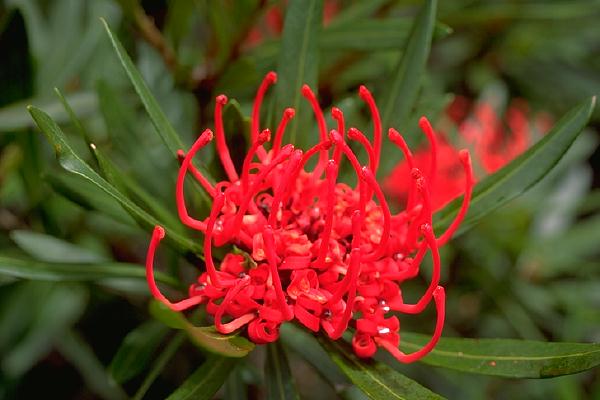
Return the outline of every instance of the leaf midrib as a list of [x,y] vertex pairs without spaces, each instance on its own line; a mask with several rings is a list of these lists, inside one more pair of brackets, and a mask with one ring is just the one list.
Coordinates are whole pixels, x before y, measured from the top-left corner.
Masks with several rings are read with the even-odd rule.
[[[457,352],[435,349],[431,351],[431,355],[439,355],[448,357],[468,359],[481,360],[508,361],[526,361],[547,360],[587,356],[596,353],[600,353],[600,348],[598,349],[586,352],[573,353],[555,356],[508,356],[486,355],[479,355]],[[414,343],[403,341],[402,345],[411,348],[420,348],[421,345]]]
[[333,341],[330,343],[339,350],[338,351],[342,354],[343,358],[344,357],[348,360],[354,365],[358,367],[360,370],[364,372],[376,382],[383,388],[396,398],[402,400],[407,400],[403,397],[402,397],[396,393],[390,388],[381,381],[366,368],[365,369],[364,365],[349,357],[345,357],[346,351],[340,345]]
[[212,366],[213,367],[209,369],[209,372],[204,375],[202,380],[184,397],[183,396],[183,400],[188,399],[197,398],[194,396],[197,391],[203,387],[203,383],[209,380],[209,378],[217,372],[226,359],[224,358],[220,358],[220,359],[214,362]]

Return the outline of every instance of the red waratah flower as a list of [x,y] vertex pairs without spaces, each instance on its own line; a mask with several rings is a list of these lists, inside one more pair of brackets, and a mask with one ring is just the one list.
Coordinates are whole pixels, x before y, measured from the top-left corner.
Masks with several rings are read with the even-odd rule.
[[[213,131],[206,129],[187,153],[180,152],[181,164],[176,187],[177,206],[181,221],[191,228],[203,232],[206,269],[190,287],[188,299],[173,303],[162,294],[156,285],[153,274],[153,262],[156,249],[165,232],[160,226],[155,228],[147,255],[147,279],[152,295],[173,310],[180,311],[204,303],[219,333],[227,334],[244,328],[249,339],[260,344],[278,340],[280,324],[294,320],[314,332],[324,331],[331,339],[338,339],[350,327],[355,331],[352,343],[355,353],[361,357],[371,357],[381,346],[402,362],[412,362],[427,354],[436,344],[442,332],[445,313],[445,292],[440,283],[440,247],[448,241],[464,217],[469,204],[473,183],[470,157],[466,150],[458,153],[455,162],[460,163],[466,173],[464,202],[452,225],[443,234],[436,236],[432,227],[431,187],[443,183],[434,165],[426,174],[414,167],[410,172],[409,198],[406,208],[397,214],[392,214],[375,176],[379,164],[382,128],[378,110],[369,90],[362,85],[358,93],[371,110],[374,126],[373,141],[368,140],[358,129],[348,128],[347,137],[360,143],[370,156],[364,166],[346,142],[344,117],[341,110],[334,107],[331,112],[338,128],[328,132],[322,111],[312,90],[305,84],[301,93],[311,103],[319,128],[319,143],[306,151],[282,144],[285,127],[294,116],[294,109],[285,109],[273,140],[268,128],[261,131],[259,118],[262,99],[269,86],[276,82],[276,73],[270,72],[258,89],[253,108],[251,124],[251,144],[240,171],[236,170],[230,157],[223,128],[222,110],[228,99],[223,95],[216,97],[215,118],[216,149],[228,179],[212,186],[190,162],[196,153],[213,139]],[[433,300],[437,310],[437,323],[432,339],[422,349],[406,355],[398,349],[400,339],[398,313],[412,314],[421,313]],[[203,221],[189,216],[184,199],[184,180],[189,171],[213,199],[212,210]],[[424,256],[428,251],[432,254],[433,270],[428,288],[415,304],[404,303],[401,282],[418,277]],[[338,181],[338,173],[343,159],[348,160],[358,179],[355,187]],[[246,252],[246,256],[228,252],[217,267],[212,255],[213,247],[233,245]],[[409,163],[413,162],[411,153],[398,131],[389,129],[389,139],[403,151]],[[306,167],[312,157],[318,158],[312,171]],[[428,135],[434,147],[436,137]],[[272,139],[269,151],[264,147]]]
[[[491,104],[484,102],[474,106],[471,117],[467,118],[470,109],[468,100],[462,97],[457,97],[447,110],[448,117],[456,124],[459,136],[458,141],[461,146],[473,148],[475,157],[475,163],[484,174],[491,174],[507,164],[527,149],[533,141],[534,132],[532,132],[527,116],[527,106],[521,101],[512,102],[505,115],[508,133],[504,126],[505,122],[498,117]],[[465,191],[464,180],[464,172],[456,166],[455,160],[459,152],[448,140],[443,133],[435,133],[429,123],[422,118],[420,126],[429,139],[430,146],[421,149],[414,154],[411,163],[404,159],[393,169],[384,182],[385,191],[401,204],[407,203],[411,181],[407,177],[413,168],[418,168],[427,176],[432,168],[437,171],[437,175],[441,177],[432,188],[431,201],[434,211],[439,209]],[[544,134],[549,128],[551,119],[545,114],[539,114],[536,118],[536,130]]]

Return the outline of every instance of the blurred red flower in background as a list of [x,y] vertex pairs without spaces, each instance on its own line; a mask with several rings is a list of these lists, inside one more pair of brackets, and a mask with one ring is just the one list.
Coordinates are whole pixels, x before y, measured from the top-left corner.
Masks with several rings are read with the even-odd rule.
[[[523,100],[515,100],[509,106],[504,116],[504,121],[495,111],[493,106],[486,101],[474,105],[466,98],[457,96],[446,110],[447,117],[455,126],[458,133],[457,141],[460,146],[472,149],[476,174],[479,179],[498,170],[528,149],[534,141],[536,132],[543,134],[549,130],[553,120],[548,114],[542,113],[535,115],[533,123],[529,123],[529,113],[527,105]],[[425,176],[430,176],[432,168],[436,168],[436,172],[441,178],[432,189],[431,200],[433,209],[437,210],[464,192],[464,171],[457,167],[455,161],[458,151],[443,132],[434,132],[429,126],[421,125],[422,129],[427,129],[436,139],[436,147],[430,146],[421,148],[412,155],[412,162],[404,160],[396,165],[384,182],[385,191],[401,204],[405,204],[408,199],[411,182],[407,177],[411,169],[415,167],[419,168]]]

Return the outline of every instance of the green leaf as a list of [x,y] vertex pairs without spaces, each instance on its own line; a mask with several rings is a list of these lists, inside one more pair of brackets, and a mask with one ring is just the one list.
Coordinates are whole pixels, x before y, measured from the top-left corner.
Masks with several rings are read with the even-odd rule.
[[177,157],[177,151],[184,148],[182,141],[177,134],[160,107],[158,103],[143,80],[141,75],[135,66],[120,42],[113,34],[105,20],[101,19],[114,49],[128,77],[133,85],[143,104],[157,132],[174,157]]
[[155,380],[166,366],[169,361],[185,341],[186,336],[184,332],[178,332],[169,342],[165,348],[157,358],[148,374],[133,397],[132,400],[141,400],[144,396]]
[[267,395],[267,399],[299,399],[299,395],[295,387],[288,360],[283,347],[279,341],[270,344],[267,347],[265,366],[265,376]]
[[[30,99],[26,101],[16,103],[0,108],[0,132],[13,131],[35,127],[34,123],[28,114],[26,108],[28,104],[34,103],[38,104],[48,112],[57,122],[61,124],[69,121],[69,116],[59,101],[53,100],[45,100]],[[90,92],[81,92],[66,96],[76,114],[82,116],[86,116],[94,114],[98,107],[98,102],[95,94]]]
[[86,163],[77,155],[69,145],[64,134],[58,125],[44,112],[30,105],[29,110],[33,118],[41,130],[46,136],[55,149],[58,160],[61,166],[66,170],[80,176],[89,181],[118,201],[123,208],[137,221],[140,226],[150,232],[157,225],[165,226],[167,233],[165,240],[185,251],[194,251],[199,257],[202,253],[201,246],[187,238],[175,232],[163,223],[154,218],[131,201],[99,175]]
[[279,120],[285,107],[295,108],[297,117],[290,122],[288,129],[290,143],[305,147],[312,137],[316,139],[318,137],[315,132],[306,128],[311,126],[308,122],[312,113],[310,106],[301,96],[301,86],[306,83],[316,90],[318,69],[318,37],[321,26],[323,4],[321,0],[291,0],[288,5],[282,36],[281,47],[277,66],[278,82],[275,87],[276,97],[276,103],[274,119]]
[[[4,256],[0,256],[0,275],[24,279],[43,281],[99,281],[118,278],[126,278],[140,280],[145,280],[145,268],[136,264],[132,264],[111,262],[87,264],[79,263],[54,263],[32,260],[27,260]],[[159,271],[155,271],[155,276],[156,280],[174,287],[179,287],[179,282],[173,278]]]
[[356,2],[351,5],[341,8],[332,21],[330,21],[328,27],[335,28],[341,25],[349,25],[353,23],[358,22],[372,16],[380,9],[386,6],[387,0],[373,0],[366,2]]
[[[120,42],[113,34],[105,20],[101,18],[110,40],[125,71],[142,102],[150,118],[155,129],[171,153],[173,157],[177,158],[177,151],[185,148],[180,138],[162,110],[130,58]],[[196,167],[203,173],[206,178],[210,180],[211,176],[202,165]],[[203,190],[199,192],[205,201],[209,200],[208,196]]]
[[[387,19],[367,19],[339,25],[332,27],[325,28],[322,33],[319,43],[321,50],[327,51],[334,50],[380,51],[385,50],[395,50],[401,47],[405,43],[410,31],[412,18],[389,18]],[[441,23],[435,23],[433,34],[435,38],[441,38],[446,36],[452,32],[451,28]]]
[[153,354],[168,332],[168,330],[164,325],[154,321],[149,321],[139,326],[127,334],[117,352],[111,362],[109,369],[111,375],[117,383],[122,383],[127,381],[134,377],[144,370],[151,359]]
[[347,377],[366,394],[372,399],[378,400],[401,399],[442,399],[444,398],[434,393],[384,364],[373,360],[362,360],[355,356],[347,344],[340,341],[332,341],[324,338],[321,343],[328,352],[333,360]]
[[171,310],[163,304],[153,299],[149,306],[150,313],[155,318],[171,328],[185,330],[191,341],[198,346],[213,353],[228,357],[237,358],[243,357],[253,350],[255,345],[243,337],[236,335],[223,335],[216,331],[214,327],[197,327],[193,325],[180,313]]
[[457,12],[450,13],[443,18],[454,26],[468,26],[472,27],[478,24],[484,24],[488,25],[498,23],[506,24],[508,20],[559,20],[564,19],[573,20],[589,16],[593,8],[592,4],[588,1],[583,1],[579,2],[571,0],[561,2],[541,3],[531,2],[530,4],[522,3],[498,2],[500,3],[479,3],[469,7],[460,7]]
[[62,337],[84,312],[88,296],[88,292],[80,285],[69,285],[47,284],[39,288],[45,292],[43,300],[32,312],[32,318],[27,330],[16,345],[5,351],[0,362],[3,373],[14,378],[22,375],[52,350],[53,342]]
[[437,0],[427,0],[414,22],[403,53],[395,70],[395,74],[391,80],[386,86],[388,95],[383,103],[382,114],[382,124],[384,129],[394,127],[402,131],[407,128],[405,124],[408,116],[416,101],[421,82],[421,78],[424,72],[429,54],[434,30],[437,5]]
[[[537,279],[543,278],[548,279],[566,273],[576,274],[580,273],[589,274],[600,271],[600,265],[593,262],[598,248],[598,237],[600,237],[600,214],[580,220],[567,231],[545,239],[537,240],[533,243],[533,247],[526,255],[521,265],[525,273],[533,276]],[[592,269],[581,268],[587,262],[591,262],[596,267]]]
[[24,230],[15,230],[10,233],[11,239],[23,250],[33,257],[41,261],[69,263],[90,263],[106,261],[106,258],[89,250],[70,243],[55,237],[41,233]]
[[181,231],[180,227],[182,226],[177,218],[158,201],[141,187],[138,183],[122,172],[119,169],[112,161],[103,154],[97,146],[92,145],[91,149],[105,178],[120,191],[128,195],[134,202],[145,210],[150,214],[159,220],[164,221],[165,225],[172,230]]
[[254,349],[255,345],[245,338],[236,334],[230,335],[224,335],[216,331],[215,327],[196,327],[191,325],[185,328],[191,340],[197,345],[214,353],[228,357],[235,358],[240,358],[245,356]]
[[[420,361],[431,365],[473,373],[516,378],[545,378],[578,373],[596,367],[600,364],[600,343],[596,344],[549,342],[504,339],[482,339],[442,338],[431,353]],[[406,351],[412,351],[419,348],[429,340],[429,336],[411,333],[402,332],[401,347]]]
[[[569,148],[586,125],[595,106],[595,96],[573,109],[563,117],[543,139],[517,158],[494,174],[487,177],[477,184],[474,190],[468,213],[457,232],[459,234],[467,230],[483,217],[523,193],[544,177],[558,162]],[[435,227],[438,232],[447,228],[454,218],[460,208],[462,199],[458,198],[446,206],[436,214]]]
[[328,355],[319,344],[319,343],[313,335],[293,324],[283,324],[280,329],[281,340],[288,349],[292,349],[297,355],[303,358],[314,367],[325,380],[335,385],[347,383],[346,377],[340,373],[339,368],[333,363]]
[[87,131],[77,116],[74,110],[68,101],[62,93],[58,88],[54,88],[55,93],[59,99],[65,110],[69,116],[70,122],[73,124],[77,131],[89,146],[92,142],[92,141]]
[[91,182],[86,180],[83,180],[78,176],[62,170],[44,175],[44,180],[51,186],[53,190],[67,199],[87,210],[94,210],[101,211],[103,215],[110,217],[121,224],[126,226],[135,233],[139,233],[140,229],[135,221],[120,205],[116,200]]
[[58,350],[64,358],[70,362],[80,373],[88,389],[103,399],[112,400],[126,399],[127,395],[120,386],[116,385],[94,353],[93,349],[75,331],[69,331],[56,340],[55,344]]
[[223,384],[229,374],[233,369],[238,360],[231,358],[222,357],[215,355],[208,357],[201,367],[197,370],[174,392],[166,399],[171,400],[210,400]]

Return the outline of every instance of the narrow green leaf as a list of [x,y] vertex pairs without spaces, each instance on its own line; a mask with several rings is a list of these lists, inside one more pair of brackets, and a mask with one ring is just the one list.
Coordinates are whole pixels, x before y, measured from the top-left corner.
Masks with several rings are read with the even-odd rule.
[[[600,271],[600,264],[593,262],[594,258],[598,251],[598,239],[600,235],[600,213],[577,222],[572,228],[564,232],[546,239],[536,240],[522,262],[522,268],[527,274],[532,275],[537,279],[542,278],[548,279],[566,273],[576,273],[591,274]],[[596,267],[589,270],[581,267],[587,262],[593,263]]]
[[[59,101],[53,100],[46,100],[28,99],[30,100],[11,104],[0,109],[0,132],[13,131],[34,127],[36,125],[27,112],[27,105],[33,103],[40,104],[40,106],[46,110],[51,117],[61,124],[69,121],[69,116]],[[76,114],[84,117],[95,113],[98,107],[98,103],[96,95],[90,92],[80,92],[65,96]]]
[[421,83],[421,79],[425,69],[430,50],[434,30],[437,5],[437,0],[427,0],[418,15],[414,20],[410,34],[392,80],[386,86],[387,97],[383,103],[382,114],[382,122],[384,129],[394,127],[400,130],[406,129],[405,123],[409,114],[415,103]]
[[[405,43],[411,29],[412,23],[412,19],[406,18],[391,18],[387,19],[366,19],[347,24],[343,24],[338,26],[325,28],[322,33],[319,43],[321,50],[346,50],[369,51],[395,50],[401,47]],[[433,34],[434,38],[441,38],[446,36],[452,32],[451,28],[441,23],[435,23]]]
[[237,360],[233,358],[228,358],[215,355],[211,355],[204,363],[201,367],[197,370],[174,392],[166,399],[171,400],[210,400],[219,389],[235,366]]
[[442,399],[444,398],[434,393],[384,364],[373,360],[362,360],[355,356],[347,344],[340,341],[333,341],[324,339],[320,341],[333,360],[353,383],[372,399],[378,400],[401,399]]
[[45,296],[42,303],[32,312],[33,316],[27,329],[16,345],[5,351],[0,362],[3,374],[15,378],[29,370],[41,359],[52,350],[53,342],[65,334],[76,322],[84,312],[88,296],[87,290],[80,285],[67,285],[49,284],[41,288],[46,291]]
[[[177,158],[177,151],[185,148],[180,138],[162,110],[148,87],[120,42],[113,34],[105,20],[101,18],[112,45],[125,71],[142,102],[157,132],[171,153],[173,157]],[[203,165],[196,166],[208,180],[212,176],[208,173]],[[208,200],[208,195],[203,191],[199,191],[205,200]]]
[[[467,230],[488,213],[500,207],[524,192],[540,180],[555,166],[572,144],[587,124],[595,105],[595,96],[573,109],[562,118],[545,137],[520,156],[494,174],[487,177],[477,184],[474,190],[470,207],[467,215],[461,224],[458,234]],[[461,197],[446,206],[436,214],[435,225],[437,232],[442,231],[448,227],[461,206]]]
[[[145,280],[145,268],[136,264],[132,264],[111,262],[87,264],[81,263],[54,263],[32,260],[27,260],[4,256],[0,256],[0,275],[24,279],[43,281],[93,281],[100,282],[107,279],[124,278],[140,280]],[[155,277],[158,282],[164,283],[174,287],[179,287],[179,282],[173,278],[158,271],[155,271]]]
[[15,230],[10,232],[11,239],[23,250],[33,257],[41,261],[71,263],[90,263],[106,261],[106,258],[89,250],[70,243],[61,239],[48,235],[36,232],[24,230]]
[[341,8],[332,21],[328,25],[328,27],[336,28],[341,25],[348,25],[362,20],[375,14],[377,10],[385,6],[388,0],[372,0],[367,2],[356,2],[351,5]]
[[277,66],[278,82],[275,89],[276,93],[276,104],[274,118],[278,121],[285,107],[294,107],[297,117],[291,121],[288,129],[290,142],[304,147],[312,137],[317,138],[316,133],[308,130],[311,111],[309,104],[301,98],[301,88],[304,83],[309,84],[315,91],[317,86],[318,60],[318,37],[321,26],[323,4],[322,0],[291,0],[288,5],[282,36],[281,47]]
[[247,383],[244,378],[244,367],[241,363],[233,369],[225,382],[223,386],[223,400],[247,400],[249,396],[249,388]]
[[187,321],[182,313],[176,312],[170,309],[162,303],[156,300],[152,299],[149,304],[149,312],[154,318],[170,328],[182,330],[186,328],[186,326],[189,322]]
[[102,399],[113,400],[126,399],[127,395],[120,386],[116,385],[110,378],[101,362],[97,358],[92,348],[74,331],[69,331],[56,340],[55,344],[61,355],[77,368],[88,388]]
[[119,202],[122,207],[136,220],[141,227],[150,232],[157,225],[165,226],[167,233],[165,240],[185,251],[194,251],[199,257],[202,253],[201,246],[187,238],[175,232],[163,223],[154,218],[131,201],[99,175],[86,163],[77,155],[69,145],[64,134],[58,125],[44,112],[32,106],[29,106],[29,111],[40,129],[46,136],[55,149],[58,160],[61,166],[68,171],[80,176],[91,182]]
[[116,200],[91,182],[87,180],[83,180],[78,176],[63,170],[46,174],[43,178],[52,188],[55,192],[63,196],[67,199],[87,210],[94,210],[99,211],[104,215],[124,225],[134,233],[140,233],[140,229],[136,222],[120,205]]
[[184,332],[180,332],[174,336],[156,360],[148,374],[133,397],[132,400],[141,400],[156,379],[158,377],[169,361],[185,341],[186,336]]
[[[370,52],[385,51],[396,51],[405,44],[411,30],[413,18],[401,18],[395,17],[384,19],[378,18],[364,19],[336,24],[332,23],[321,30],[318,40],[319,52],[351,50]],[[281,46],[281,39],[271,39],[262,43],[250,52],[250,58],[260,65],[272,65],[277,59]],[[441,39],[452,33],[452,27],[436,21],[433,34],[433,39]]]
[[92,152],[97,161],[100,168],[104,176],[108,181],[112,185],[132,199],[134,203],[138,205],[159,220],[164,221],[165,225],[172,230],[180,231],[181,224],[177,218],[136,182],[124,173],[107,157],[103,154],[97,146],[91,145]]
[[195,344],[212,352],[224,356],[234,358],[240,358],[245,356],[254,349],[255,345],[245,338],[236,334],[228,335],[224,335],[216,331],[215,327],[196,327],[191,325],[185,328],[190,338]]
[[141,100],[157,132],[174,157],[177,157],[177,150],[185,148],[182,142],[160,107],[158,103],[145,83],[141,75],[135,66],[120,42],[114,35],[110,29],[107,22],[103,19],[101,19],[114,49],[125,71]]
[[339,384],[344,384],[348,382],[345,376],[339,372],[339,368],[335,365],[327,354],[320,345],[316,338],[305,330],[299,328],[293,324],[283,324],[280,329],[281,340],[287,348],[291,349],[299,356],[303,358],[316,369],[323,378],[334,385]]
[[146,368],[158,346],[164,338],[168,332],[168,328],[157,322],[153,321],[149,321],[139,326],[127,334],[109,366],[109,371],[111,375],[117,383],[121,383],[126,382],[140,373]]
[[171,310],[158,301],[152,300],[149,306],[150,313],[155,318],[171,328],[185,330],[191,341],[198,346],[210,352],[228,357],[237,358],[243,357],[253,350],[255,345],[243,337],[236,335],[224,335],[216,331],[214,327],[197,327],[193,325],[180,313]]
[[287,400],[288,399],[299,399],[299,395],[295,387],[288,360],[283,347],[279,341],[268,344],[267,348],[265,366],[265,376],[267,395],[267,399]]
[[[431,365],[473,373],[516,378],[545,378],[578,373],[596,367],[600,364],[600,343],[592,344],[531,341],[507,339],[482,339],[442,338],[431,353],[420,361]],[[402,332],[401,347],[406,351],[413,351],[419,348],[429,340],[429,336],[412,333]]]
[[472,27],[481,24],[506,23],[507,20],[562,20],[566,19],[573,20],[580,18],[589,17],[593,9],[593,3],[586,1],[579,2],[572,0],[559,2],[543,3],[530,2],[530,4],[524,3],[512,3],[508,2],[490,3],[472,3],[476,5],[469,7],[462,7],[455,11],[444,16],[444,20],[446,20],[454,26],[468,26]]
[[55,94],[56,94],[68,115],[71,122],[75,127],[78,132],[89,146],[92,142],[91,139],[87,131],[77,116],[74,110],[66,98],[58,88],[54,88]]

